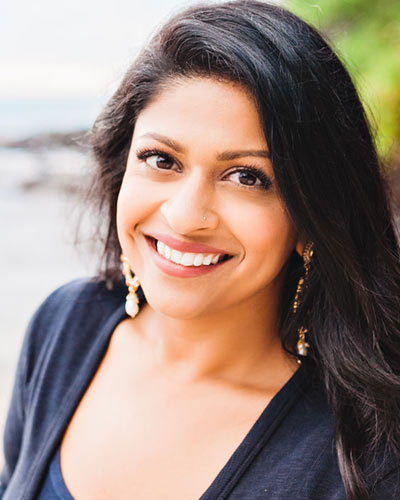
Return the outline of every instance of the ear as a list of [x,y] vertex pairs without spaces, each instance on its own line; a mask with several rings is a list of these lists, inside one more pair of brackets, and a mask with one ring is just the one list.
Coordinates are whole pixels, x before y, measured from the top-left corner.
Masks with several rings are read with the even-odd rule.
[[305,245],[303,241],[299,239],[296,244],[295,249],[299,256],[302,257],[303,255]]

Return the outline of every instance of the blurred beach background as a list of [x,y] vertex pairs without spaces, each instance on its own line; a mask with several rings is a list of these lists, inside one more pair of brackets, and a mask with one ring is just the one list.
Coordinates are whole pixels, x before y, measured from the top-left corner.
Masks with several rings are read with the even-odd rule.
[[[171,0],[123,1],[105,2],[92,0],[63,2],[16,0],[0,4],[1,75],[0,82],[0,216],[2,235],[0,250],[1,279],[0,284],[0,432],[4,425],[18,355],[25,329],[30,317],[41,302],[54,288],[71,279],[94,274],[97,258],[85,243],[74,246],[76,226],[85,211],[80,194],[91,166],[91,159],[81,142],[96,116],[116,88],[127,66],[158,24],[179,8],[196,2]],[[385,161],[390,184],[396,197],[400,199],[399,147],[400,141],[400,3],[395,0],[334,0],[292,1],[278,1],[312,22],[326,33],[345,59],[378,130],[377,140],[380,152]],[[90,225],[90,218],[84,222]]]

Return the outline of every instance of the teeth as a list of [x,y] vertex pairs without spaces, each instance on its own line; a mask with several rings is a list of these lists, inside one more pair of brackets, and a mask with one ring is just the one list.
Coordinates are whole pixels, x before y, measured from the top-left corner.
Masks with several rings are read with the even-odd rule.
[[201,254],[196,254],[194,260],[193,264],[194,266],[198,266],[202,265],[203,261],[203,255]]
[[180,262],[181,265],[188,266],[193,266],[194,259],[196,256],[196,254],[190,253],[185,253],[182,258]]
[[217,264],[218,261],[220,256],[218,255],[214,255],[212,259],[211,260],[211,264]]
[[162,242],[158,240],[157,243],[157,249],[158,253],[161,253],[159,254],[164,255],[165,248],[165,244]]
[[179,264],[181,263],[181,258],[182,260],[183,255],[181,252],[174,249],[172,249],[171,252],[170,260],[171,260],[176,263]]
[[210,254],[183,253],[174,249],[172,249],[162,242],[157,240],[156,246],[157,252],[163,256],[167,259],[175,263],[185,266],[195,266],[197,267],[203,265],[217,264],[220,258],[220,254]]
[[209,265],[211,264],[211,260],[213,256],[214,255],[208,255],[204,258],[203,263],[203,265]]

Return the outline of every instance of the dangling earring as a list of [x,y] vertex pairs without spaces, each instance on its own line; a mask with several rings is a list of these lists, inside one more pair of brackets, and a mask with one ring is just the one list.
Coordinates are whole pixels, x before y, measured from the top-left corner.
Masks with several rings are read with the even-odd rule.
[[[293,313],[296,313],[300,302],[300,298],[302,291],[307,279],[314,250],[313,251],[314,243],[309,241],[305,247],[303,253],[302,258],[303,256],[304,270],[305,268],[304,276],[299,279],[293,304]],[[306,333],[308,333],[308,329],[302,326],[298,330],[298,343],[297,341],[296,351],[299,356],[308,356],[308,349],[310,346],[306,341]],[[297,363],[301,364],[301,360],[299,358]]]
[[136,292],[140,285],[138,278],[134,274],[133,276],[128,259],[122,253],[121,257],[122,267],[122,273],[125,278],[126,287],[127,285],[129,294],[126,297],[125,310],[128,315],[132,317],[132,318],[136,316],[139,311],[139,300]]

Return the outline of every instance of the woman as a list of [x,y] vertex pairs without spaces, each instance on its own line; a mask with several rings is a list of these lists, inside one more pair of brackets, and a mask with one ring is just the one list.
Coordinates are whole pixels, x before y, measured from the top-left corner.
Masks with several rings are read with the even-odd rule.
[[[2,499],[147,499],[386,499],[400,498],[398,409],[400,404],[399,251],[375,151],[364,112],[348,74],[316,30],[282,8],[252,0],[189,8],[166,23],[136,60],[93,129],[93,145],[98,167],[94,189],[108,225],[104,248],[104,266],[99,280],[73,282],[52,293],[33,318],[24,342],[6,428]],[[128,291],[120,277],[120,252]]]

